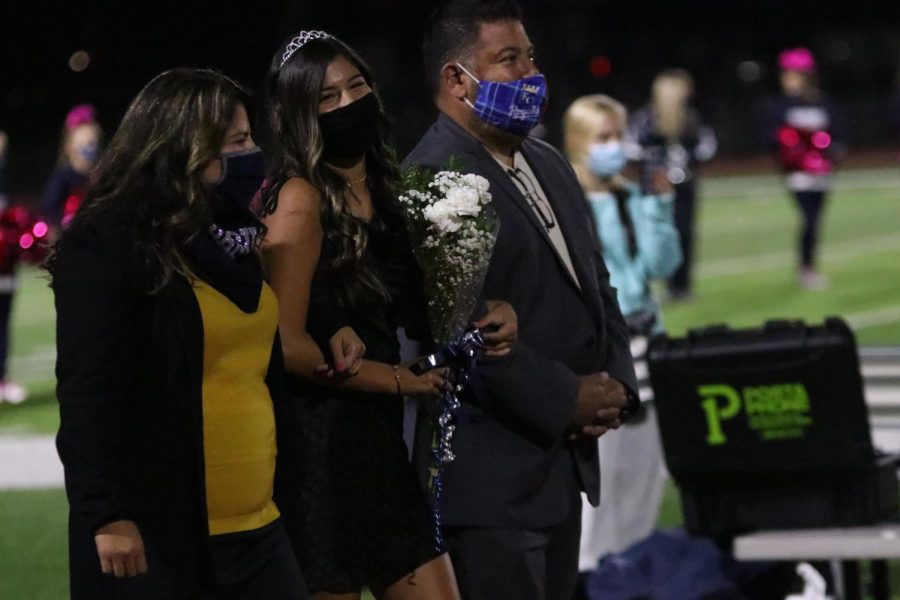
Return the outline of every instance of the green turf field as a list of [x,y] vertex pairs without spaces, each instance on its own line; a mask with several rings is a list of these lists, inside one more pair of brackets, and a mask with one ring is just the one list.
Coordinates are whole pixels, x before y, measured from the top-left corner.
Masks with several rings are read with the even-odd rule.
[[770,318],[802,318],[816,322],[829,315],[843,315],[856,326],[860,344],[900,344],[900,170],[843,173],[827,208],[821,250],[821,268],[833,281],[828,291],[804,292],[794,284],[794,275],[797,217],[792,203],[776,178],[763,176],[709,180],[701,187],[702,201],[698,222],[699,248],[695,301],[665,307],[666,326],[672,334],[681,334],[688,328],[717,322],[750,327]]
[[[778,179],[774,175],[709,179],[702,184],[696,293],[694,301],[665,305],[665,320],[671,333],[680,334],[693,327],[716,323],[750,327],[771,318],[799,318],[817,322],[829,315],[844,315],[856,328],[860,343],[900,345],[900,170],[874,170],[843,173],[828,208],[822,246],[822,268],[833,282],[829,290],[808,293],[797,288],[793,279],[796,214]],[[65,497],[61,490],[25,492],[0,491],[0,600],[53,600],[66,597],[65,566]],[[10,377],[29,386],[31,398],[21,406],[0,405],[0,435],[54,433],[57,422],[52,373],[54,356],[52,296],[40,272],[26,268],[14,311],[14,334]],[[680,508],[674,488],[668,489],[659,522],[661,526],[680,523]]]

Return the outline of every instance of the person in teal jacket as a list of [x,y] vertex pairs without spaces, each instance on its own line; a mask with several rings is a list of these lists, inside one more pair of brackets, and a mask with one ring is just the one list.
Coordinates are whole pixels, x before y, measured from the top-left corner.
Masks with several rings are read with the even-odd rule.
[[[660,333],[663,329],[659,308],[651,292],[649,282],[653,280],[664,280],[678,267],[682,259],[678,233],[673,224],[673,197],[669,194],[643,195],[635,184],[627,183],[618,191],[594,191],[587,194],[602,247],[603,255],[609,269],[612,285],[617,288],[620,307],[633,333]],[[641,324],[650,324],[649,331]]]
[[656,522],[664,484],[663,460],[654,411],[649,401],[652,396],[644,357],[648,336],[664,331],[660,311],[649,286],[652,280],[666,280],[682,262],[679,235],[674,223],[672,187],[663,171],[649,178],[646,190],[624,178],[620,173],[627,163],[622,143],[628,114],[622,104],[604,94],[581,97],[569,107],[564,118],[566,152],[583,188],[591,210],[612,286],[616,288],[620,308],[629,326],[641,398],[646,408],[643,418],[628,422],[615,436],[604,436],[598,440],[601,466],[601,504],[597,509],[583,502],[580,571],[585,572],[594,569],[600,557],[611,552],[619,552],[650,534]]
[[644,334],[662,332],[662,326],[658,306],[651,293],[650,281],[668,278],[682,262],[678,233],[673,220],[673,189],[662,169],[649,182],[650,189],[643,190],[620,174],[626,163],[623,141],[627,113],[621,103],[607,96],[598,94],[579,98],[568,109],[565,116],[565,139],[567,153],[589,202],[612,285],[617,288],[619,305],[624,316],[632,321],[631,327]]

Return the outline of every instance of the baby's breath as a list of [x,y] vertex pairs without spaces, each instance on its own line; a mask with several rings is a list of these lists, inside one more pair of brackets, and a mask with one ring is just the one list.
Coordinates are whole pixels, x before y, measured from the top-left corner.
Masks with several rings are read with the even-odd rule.
[[490,260],[499,224],[496,216],[489,206],[491,199],[488,180],[476,174],[462,173],[451,163],[450,167],[431,176],[415,169],[404,174],[405,192],[398,198],[405,209],[414,251],[424,273],[426,302],[435,340],[446,343],[454,340],[464,329],[477,303]]

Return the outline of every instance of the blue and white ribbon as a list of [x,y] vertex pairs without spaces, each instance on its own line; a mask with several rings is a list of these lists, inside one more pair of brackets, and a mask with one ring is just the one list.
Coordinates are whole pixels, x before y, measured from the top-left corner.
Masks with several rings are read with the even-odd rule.
[[439,552],[445,551],[441,527],[441,506],[443,487],[443,468],[455,460],[455,455],[452,449],[452,441],[456,428],[456,412],[460,405],[458,394],[463,391],[474,362],[486,346],[481,330],[473,329],[465,332],[456,340],[435,353],[430,354],[410,367],[417,374],[436,368],[447,368],[446,383],[440,402],[440,407],[433,439],[431,452],[430,479],[431,503],[435,530],[434,535],[435,548]]

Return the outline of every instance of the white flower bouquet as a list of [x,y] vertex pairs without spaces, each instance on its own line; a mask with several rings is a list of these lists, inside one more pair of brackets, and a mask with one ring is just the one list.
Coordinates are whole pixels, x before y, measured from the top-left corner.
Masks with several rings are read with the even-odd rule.
[[432,334],[436,342],[446,344],[457,341],[465,330],[480,295],[499,227],[499,221],[490,206],[491,198],[488,180],[478,175],[460,173],[451,162],[450,168],[432,175],[413,168],[404,174],[405,192],[399,199],[405,209],[413,250],[422,269],[425,283],[425,297]]
[[410,368],[415,372],[437,367],[447,367],[447,385],[437,406],[422,403],[417,435],[429,435],[431,442],[429,478],[436,550],[444,551],[441,529],[442,468],[455,459],[451,446],[455,426],[455,411],[461,406],[457,393],[461,391],[474,361],[485,345],[480,331],[469,329],[469,321],[478,303],[499,228],[499,220],[490,205],[489,181],[478,175],[461,173],[452,160],[448,168],[433,175],[412,168],[404,174],[405,193],[398,198],[404,207],[413,251],[423,271],[425,301],[433,339],[441,346],[439,351],[422,359]]

